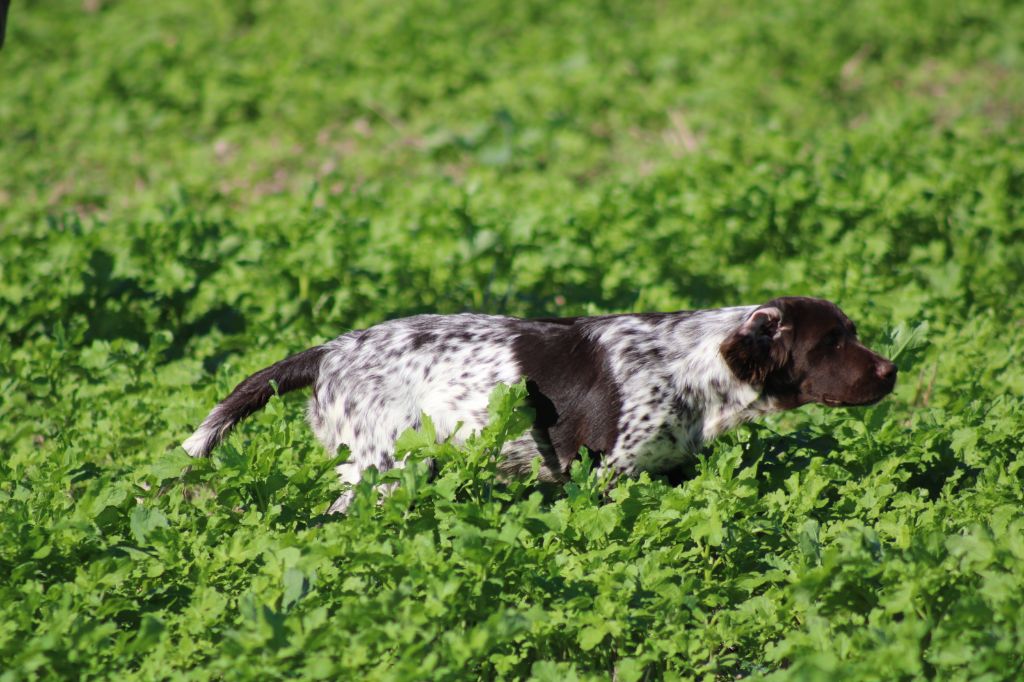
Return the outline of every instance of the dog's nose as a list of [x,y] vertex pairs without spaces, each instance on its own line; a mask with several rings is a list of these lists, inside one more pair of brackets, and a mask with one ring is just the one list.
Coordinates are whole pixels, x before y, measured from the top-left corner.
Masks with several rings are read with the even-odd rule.
[[884,361],[876,364],[876,373],[880,379],[894,382],[898,371],[897,366],[893,363],[889,361]]

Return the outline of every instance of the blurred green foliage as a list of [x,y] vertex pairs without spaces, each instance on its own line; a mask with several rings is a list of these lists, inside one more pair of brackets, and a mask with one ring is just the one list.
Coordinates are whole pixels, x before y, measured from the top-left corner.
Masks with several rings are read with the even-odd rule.
[[[38,677],[436,679],[1015,679],[1024,665],[1024,148],[1024,5],[1014,2],[472,2],[26,2],[12,6],[0,74],[0,681]],[[839,412],[813,407],[729,435],[702,454],[680,487],[646,477],[621,484],[608,497],[584,458],[564,491],[494,483],[493,452],[521,424],[515,387],[495,394],[493,427],[462,449],[407,436],[418,451],[394,495],[378,505],[366,480],[347,519],[322,519],[340,487],[302,420],[302,397],[274,400],[206,461],[190,462],[176,444],[240,378],[287,355],[350,329],[413,312],[476,310],[533,316],[757,303],[781,294],[815,295],[839,301],[871,344],[896,355],[902,378],[895,394],[877,407]],[[444,464],[430,482],[422,455]]]

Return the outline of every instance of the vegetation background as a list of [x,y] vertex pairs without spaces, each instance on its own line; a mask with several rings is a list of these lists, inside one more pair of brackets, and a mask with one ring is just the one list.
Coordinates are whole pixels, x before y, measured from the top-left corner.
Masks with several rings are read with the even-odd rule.
[[[1024,3],[994,0],[516,2],[196,0],[149,2],[14,2],[0,77],[0,680],[52,678],[618,679],[1019,679],[1024,669],[1024,211]],[[435,482],[414,464],[396,494],[378,507],[366,482],[349,518],[322,519],[340,486],[302,421],[303,397],[275,400],[210,458],[191,467],[178,445],[219,397],[253,370],[345,331],[409,313],[473,310],[524,315],[672,309],[759,302],[781,294],[815,295],[839,301],[873,346],[896,355],[902,377],[894,396],[873,408],[832,411],[814,407],[730,434],[701,455],[682,486],[646,477],[619,485],[608,500],[584,460],[563,492],[494,484],[491,453],[522,421],[514,389],[495,395],[493,427],[460,451],[409,435],[405,445],[445,463]]]

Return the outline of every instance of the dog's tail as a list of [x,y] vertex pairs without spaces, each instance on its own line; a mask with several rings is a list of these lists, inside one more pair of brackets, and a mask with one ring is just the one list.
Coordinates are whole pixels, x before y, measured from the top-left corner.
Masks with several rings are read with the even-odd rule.
[[270,382],[276,382],[278,393],[282,394],[312,385],[318,377],[322,357],[326,351],[325,347],[317,346],[291,356],[246,378],[222,401],[213,409],[195,432],[181,445],[192,457],[205,457],[237,423],[265,406],[274,393],[274,389]]

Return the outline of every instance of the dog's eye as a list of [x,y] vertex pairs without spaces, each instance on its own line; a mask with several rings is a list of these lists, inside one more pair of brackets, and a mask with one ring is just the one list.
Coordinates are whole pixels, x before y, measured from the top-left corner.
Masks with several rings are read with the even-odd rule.
[[823,346],[829,349],[838,350],[842,347],[844,338],[842,332],[838,330],[832,330],[823,340]]

